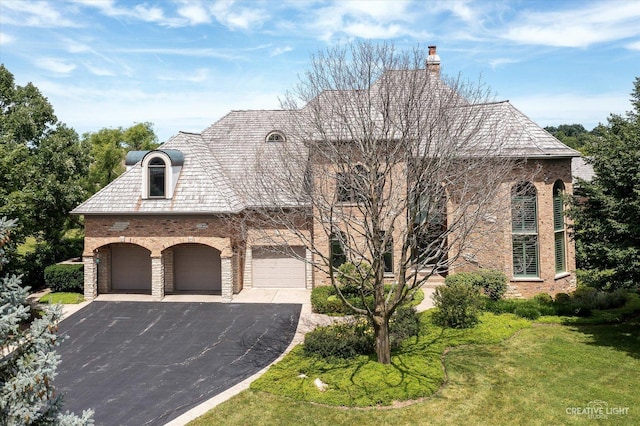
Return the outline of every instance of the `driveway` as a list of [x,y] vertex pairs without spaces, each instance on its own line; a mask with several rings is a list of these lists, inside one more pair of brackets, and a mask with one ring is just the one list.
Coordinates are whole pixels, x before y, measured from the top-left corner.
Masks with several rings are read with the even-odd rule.
[[62,358],[55,381],[57,389],[65,394],[63,411],[67,410],[80,414],[83,409],[94,408],[96,425],[157,425],[164,424],[192,408],[249,377],[274,361],[287,347],[294,336],[302,305],[296,304],[184,303],[178,302],[105,302],[95,301],[61,323],[59,333],[70,337],[62,342],[58,350]]

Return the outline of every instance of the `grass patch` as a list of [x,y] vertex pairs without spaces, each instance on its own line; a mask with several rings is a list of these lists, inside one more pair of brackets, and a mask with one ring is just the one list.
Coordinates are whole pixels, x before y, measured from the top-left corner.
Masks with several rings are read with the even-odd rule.
[[[595,424],[640,425],[640,374],[640,324],[637,319],[627,323],[610,325],[542,325],[526,328],[510,339],[499,338],[503,331],[484,330],[494,335],[484,343],[456,347],[447,353],[445,360],[448,376],[447,384],[431,398],[401,408],[358,410],[318,405],[261,391],[253,387],[217,407],[189,425],[248,425],[259,426],[293,424],[328,426],[348,424],[367,425],[414,425],[419,424],[442,425],[479,424],[505,425],[522,424],[563,424],[572,425]],[[630,407],[627,414],[609,415],[607,419],[593,420],[584,415],[567,414],[567,408],[586,407],[593,400],[603,400],[611,407]],[[460,343],[474,341],[475,337],[456,330],[451,338]],[[478,327],[497,326],[487,316]],[[405,370],[406,375],[419,374],[411,367]],[[431,334],[436,346],[441,336]]]
[[84,298],[82,294],[70,292],[59,292],[57,293],[49,293],[43,296],[39,299],[39,303],[48,304],[77,304],[83,302]]
[[[407,339],[398,352],[392,355],[391,365],[383,365],[377,362],[374,356],[360,356],[346,360],[305,356],[302,346],[298,346],[280,362],[272,367],[260,378],[250,385],[252,390],[268,392],[300,401],[306,401],[339,406],[362,407],[391,404],[395,401],[409,400],[432,395],[445,380],[441,364],[441,357],[446,348],[459,345],[496,343],[512,335],[518,330],[531,326],[530,322],[509,314],[499,316],[489,313],[483,314],[477,327],[462,330],[446,329],[431,324],[432,310],[421,314],[421,336]],[[317,377],[330,386],[325,392],[319,391],[313,383]],[[299,378],[302,373],[307,378]]]

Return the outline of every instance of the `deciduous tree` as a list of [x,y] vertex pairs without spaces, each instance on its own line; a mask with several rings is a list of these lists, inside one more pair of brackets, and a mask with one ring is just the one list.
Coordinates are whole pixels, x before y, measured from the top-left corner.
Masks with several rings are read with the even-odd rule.
[[[286,137],[265,146],[258,160],[240,190],[260,208],[248,217],[254,222],[252,228],[267,230],[259,237],[276,247],[284,247],[296,239],[312,253],[312,258],[306,258],[314,268],[325,273],[345,304],[350,304],[340,290],[337,265],[348,259],[357,265],[349,279],[358,288],[362,299],[373,296],[374,304],[364,308],[349,305],[354,311],[369,318],[375,331],[377,359],[382,363],[390,363],[389,320],[394,311],[420,288],[431,275],[445,272],[482,232],[488,233],[500,214],[496,210],[502,181],[515,165],[505,156],[500,159],[506,135],[497,131],[493,107],[486,104],[491,95],[484,86],[453,79],[443,83],[436,68],[424,69],[428,54],[423,48],[401,51],[389,44],[357,43],[345,47],[336,47],[313,56],[310,68],[298,85],[282,102],[286,118],[276,124]],[[394,284],[385,288],[385,282]]]

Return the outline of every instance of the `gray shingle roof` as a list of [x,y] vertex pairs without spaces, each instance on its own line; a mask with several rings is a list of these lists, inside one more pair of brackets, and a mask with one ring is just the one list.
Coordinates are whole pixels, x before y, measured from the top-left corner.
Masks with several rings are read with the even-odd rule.
[[[308,106],[298,111],[274,110],[250,110],[232,111],[199,134],[179,132],[158,149],[179,150],[184,156],[184,161],[172,199],[142,199],[142,169],[139,162],[89,199],[73,210],[73,214],[161,214],[236,213],[246,208],[260,205],[257,175],[281,173],[283,169],[277,161],[282,161],[282,156],[275,153],[284,146],[282,142],[266,142],[265,138],[271,131],[281,130],[288,139],[285,143],[296,146],[295,152],[304,155],[306,151],[302,145],[286,132],[295,114],[303,114],[309,111]],[[506,101],[487,104],[476,105],[460,102],[459,112],[468,107],[485,118],[481,127],[472,129],[469,139],[476,142],[478,149],[497,138],[503,141],[501,155],[524,158],[562,158],[579,157],[579,153],[563,144]],[[327,102],[346,93],[324,92],[316,101]],[[303,170],[299,176],[291,176],[291,185],[302,184]],[[266,162],[261,161],[262,170],[253,169],[258,157],[270,159]],[[441,82],[436,86],[441,97],[448,95]],[[282,199],[283,205],[296,205],[296,200]],[[389,75],[393,79],[402,77],[401,73],[393,72]],[[417,71],[404,74],[413,77],[419,75]],[[296,191],[289,189],[281,193],[291,194]]]
[[179,133],[164,144],[161,148],[180,150],[184,155],[184,161],[172,199],[142,199],[142,168],[139,162],[100,191],[72,211],[73,214],[151,214],[170,213],[174,214],[187,213],[234,213],[242,210],[242,204],[216,160],[211,154],[201,135],[197,134]]

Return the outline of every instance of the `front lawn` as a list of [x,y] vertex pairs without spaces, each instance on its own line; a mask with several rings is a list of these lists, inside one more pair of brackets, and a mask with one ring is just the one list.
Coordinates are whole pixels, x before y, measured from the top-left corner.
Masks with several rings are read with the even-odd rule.
[[[285,371],[295,372],[294,352],[273,368],[246,391],[224,403],[190,424],[195,425],[302,425],[403,425],[434,424],[439,425],[482,424],[503,425],[522,424],[602,424],[631,425],[640,424],[640,326],[638,318],[621,324],[607,325],[573,325],[524,323],[512,316],[495,315],[484,315],[480,325],[484,330],[448,330],[440,336],[431,334],[430,354],[439,359],[445,339],[459,345],[447,351],[443,357],[447,372],[446,383],[429,398],[397,404],[392,408],[350,409],[308,402],[312,392],[306,383],[316,378],[288,380]],[[444,376],[427,355],[423,365],[419,368],[396,356],[390,370],[395,373],[389,383],[393,389],[405,382],[407,395],[413,392],[410,383],[426,384],[428,376],[435,385]],[[356,380],[363,372],[356,368],[348,371],[334,364],[332,371],[318,360],[309,372],[322,372],[324,382],[353,383],[348,389],[359,389],[358,395],[366,395],[370,383]],[[598,420],[590,419],[586,413],[595,404],[604,407],[604,418]],[[492,329],[498,324],[509,324],[517,320],[508,332]],[[360,405],[354,391],[350,405]],[[290,397],[279,395],[285,388]],[[360,366],[367,367],[368,363],[360,359]],[[290,389],[296,382],[299,390]],[[323,404],[336,404],[337,400]]]
[[55,293],[50,293],[46,294],[39,299],[39,303],[48,304],[77,304],[83,302],[84,298],[82,294],[71,292],[57,292]]

